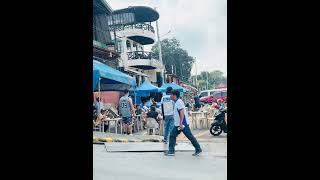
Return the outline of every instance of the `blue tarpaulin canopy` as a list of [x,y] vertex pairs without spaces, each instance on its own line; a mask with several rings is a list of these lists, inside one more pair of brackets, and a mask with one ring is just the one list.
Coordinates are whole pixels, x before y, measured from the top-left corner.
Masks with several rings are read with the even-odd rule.
[[159,88],[151,84],[149,81],[145,80],[140,86],[136,88],[136,92],[139,94],[144,94],[152,92],[158,92],[158,90]]
[[167,87],[171,87],[175,90],[179,91],[180,92],[184,92],[188,91],[184,88],[178,85],[173,82],[174,83],[167,83],[162,85],[159,89],[160,92],[166,92]]
[[93,89],[96,90],[98,89],[99,77],[101,77],[100,83],[101,85],[100,89],[103,91],[108,90],[121,90],[128,89],[131,87],[135,86],[136,84],[135,78],[132,77],[115,69],[100,62],[95,60],[93,60]]

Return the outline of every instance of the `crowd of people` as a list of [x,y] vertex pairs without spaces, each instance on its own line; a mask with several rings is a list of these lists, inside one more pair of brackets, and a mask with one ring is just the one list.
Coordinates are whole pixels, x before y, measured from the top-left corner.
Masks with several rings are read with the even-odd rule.
[[[152,97],[142,103],[134,105],[132,99],[129,95],[129,91],[125,89],[123,96],[120,98],[118,108],[119,115],[122,119],[123,125],[123,134],[132,135],[133,131],[132,124],[133,126],[133,119],[135,119],[137,115],[141,118],[144,128],[152,128],[159,129],[160,125],[160,121],[164,121],[163,129],[164,143],[169,145],[169,149],[164,155],[173,156],[175,152],[176,138],[182,131],[195,148],[194,156],[199,155],[202,151],[200,146],[195,137],[193,136],[189,126],[188,113],[189,110],[194,111],[198,111],[207,108],[213,108],[221,110],[226,108],[226,103],[221,98],[211,104],[202,104],[196,95],[193,100],[185,104],[180,96],[180,92],[168,87],[166,90],[166,94],[162,97],[160,102],[158,104]],[[104,109],[104,105],[97,97],[94,104],[94,126],[101,124],[107,117],[108,110]],[[108,127],[109,123],[103,123],[105,131]]]

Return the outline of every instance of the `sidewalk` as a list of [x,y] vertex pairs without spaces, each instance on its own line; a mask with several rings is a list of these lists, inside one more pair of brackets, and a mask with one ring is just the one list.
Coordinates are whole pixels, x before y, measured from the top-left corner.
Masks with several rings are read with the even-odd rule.
[[[163,138],[163,136],[155,135],[146,135],[146,130],[133,134],[132,136],[112,133],[105,133],[93,131],[93,143],[96,144],[102,144],[106,142],[125,142],[123,143],[132,142],[162,142]],[[193,130],[193,133],[199,142],[209,142],[222,143],[226,143],[227,139],[226,135],[221,135],[217,137],[213,137],[209,132],[208,130]],[[177,142],[182,142],[189,141],[182,132],[177,138]]]
[[146,132],[143,131],[138,133],[131,135],[133,136],[111,133],[93,132],[93,143],[97,143],[98,144],[106,142],[147,142],[161,142],[163,138],[163,136],[155,135],[144,135]]

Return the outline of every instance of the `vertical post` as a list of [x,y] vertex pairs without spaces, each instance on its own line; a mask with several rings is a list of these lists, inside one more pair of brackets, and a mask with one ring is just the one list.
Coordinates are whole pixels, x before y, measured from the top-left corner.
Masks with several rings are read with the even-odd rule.
[[196,77],[195,81],[196,83],[196,88],[198,89],[197,76],[197,60],[195,58],[195,63]]
[[114,36],[114,47],[116,52],[118,52],[116,40],[116,26],[114,21],[114,17],[113,13],[111,13],[112,21],[113,30]]
[[[162,58],[162,53],[161,44],[160,37],[159,33],[158,20],[156,22],[157,36],[158,42],[159,56],[159,60],[161,64],[162,65],[163,65]],[[164,78],[163,72],[161,72],[162,80],[162,84],[164,83],[164,79],[163,76]]]
[[99,77],[98,89],[99,93],[99,103],[101,99],[100,98],[100,88],[101,90],[100,85],[101,87],[100,82],[101,78]]
[[206,81],[207,87],[207,91],[208,89],[208,70],[207,73],[207,83]]
[[180,75],[181,81],[183,79],[182,68],[182,63],[180,63]]

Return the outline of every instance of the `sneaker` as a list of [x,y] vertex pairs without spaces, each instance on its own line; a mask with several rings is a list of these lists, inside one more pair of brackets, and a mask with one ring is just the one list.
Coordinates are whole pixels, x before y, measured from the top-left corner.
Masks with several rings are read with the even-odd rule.
[[131,136],[133,136],[133,134],[128,134]]
[[164,154],[166,156],[174,156],[176,154],[174,153],[170,153],[166,151]]
[[191,155],[194,156],[199,156],[202,151],[201,149],[198,151],[197,151],[193,154]]

